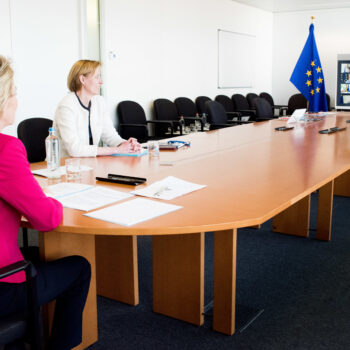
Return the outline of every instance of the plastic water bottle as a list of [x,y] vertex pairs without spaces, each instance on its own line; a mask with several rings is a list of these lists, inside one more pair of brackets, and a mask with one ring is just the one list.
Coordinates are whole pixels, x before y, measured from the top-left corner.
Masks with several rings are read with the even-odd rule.
[[60,153],[59,139],[55,134],[55,130],[53,127],[49,128],[49,134],[45,141],[47,169],[49,170],[49,177],[53,178],[57,178],[60,177],[59,169],[60,165],[60,156],[59,151]]

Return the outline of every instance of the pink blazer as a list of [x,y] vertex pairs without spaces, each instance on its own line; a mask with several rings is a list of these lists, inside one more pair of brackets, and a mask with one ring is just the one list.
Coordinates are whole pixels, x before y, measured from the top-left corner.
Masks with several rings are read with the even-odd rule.
[[[21,141],[14,137],[6,135],[0,133],[0,267],[22,260],[23,258],[17,243],[18,232],[22,215],[28,220],[32,227],[40,231],[49,231],[57,227],[61,220],[63,210],[61,204],[54,199],[46,197],[38,183],[32,175],[26,155],[26,151]],[[0,282],[20,283],[26,280],[24,272],[20,272],[0,280]]]

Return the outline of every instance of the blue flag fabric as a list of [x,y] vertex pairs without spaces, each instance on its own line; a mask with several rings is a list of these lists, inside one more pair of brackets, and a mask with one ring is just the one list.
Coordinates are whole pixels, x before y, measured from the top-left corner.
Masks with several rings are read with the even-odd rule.
[[314,34],[314,25],[311,23],[309,30],[309,35],[302,52],[295,67],[290,80],[309,102],[309,111],[311,112],[328,111],[323,71],[319,57]]

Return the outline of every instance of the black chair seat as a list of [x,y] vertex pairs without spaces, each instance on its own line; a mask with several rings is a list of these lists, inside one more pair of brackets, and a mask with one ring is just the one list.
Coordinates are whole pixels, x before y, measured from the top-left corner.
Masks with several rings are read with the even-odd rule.
[[26,333],[27,327],[26,315],[23,313],[19,313],[17,314],[12,314],[5,318],[7,319],[0,319],[0,344],[3,345],[10,343],[15,339],[19,339],[24,338]]

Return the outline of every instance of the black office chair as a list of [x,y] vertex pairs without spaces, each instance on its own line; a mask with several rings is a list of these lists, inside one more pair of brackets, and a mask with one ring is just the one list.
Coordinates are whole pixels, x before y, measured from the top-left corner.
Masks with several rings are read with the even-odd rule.
[[208,121],[210,124],[210,130],[214,130],[227,127],[238,125],[242,123],[241,121],[237,120],[228,120],[227,114],[224,108],[219,102],[215,101],[207,101],[206,104],[206,110],[208,114]]
[[[21,121],[17,128],[17,133],[18,137],[23,143],[26,149],[27,154],[27,158],[30,163],[35,162],[39,162],[44,161],[46,157],[45,140],[49,133],[49,128],[52,127],[53,121],[49,119],[43,118],[32,118]],[[28,247],[28,233],[26,228],[22,228],[23,238],[23,253],[26,258],[30,258],[37,254],[32,249]]]
[[183,116],[185,120],[185,125],[189,125],[195,121],[196,120],[202,120],[202,118],[199,114],[196,107],[195,103],[190,99],[186,97],[179,97],[174,100],[175,105],[177,109],[178,117]]
[[42,350],[41,338],[39,308],[37,300],[37,290],[36,271],[33,265],[28,261],[23,260],[7,266],[0,268],[0,279],[4,278],[24,270],[26,274],[27,304],[27,312],[11,314],[6,316],[0,317],[0,347],[6,345],[6,349],[17,348],[26,340],[30,345],[32,350]]
[[202,115],[207,113],[206,110],[206,102],[211,100],[212,99],[206,96],[198,96],[195,100],[196,106],[199,114]]
[[294,94],[289,98],[288,105],[287,115],[290,115],[297,109],[307,108],[307,101],[305,97],[301,94]]
[[215,97],[215,101],[221,104],[224,108],[227,114],[229,119],[236,118],[240,119],[242,115],[240,112],[236,112],[235,109],[233,102],[228,96],[224,95],[218,95]]
[[250,107],[246,97],[241,94],[235,94],[232,96],[232,100],[235,108],[235,111],[239,112],[242,114],[242,118],[244,116],[249,116],[249,120],[255,120],[255,110],[251,108]]
[[137,102],[131,101],[121,101],[117,107],[117,114],[119,122],[118,127],[120,135],[125,139],[132,137],[136,138],[140,142],[146,142],[149,138],[149,134],[147,124],[146,116],[144,110]]
[[52,127],[53,121],[49,119],[43,118],[32,118],[21,121],[17,128],[17,133],[18,137],[23,143],[26,149],[27,153],[27,158],[30,163],[44,161],[46,157],[45,140],[49,133],[49,128]]
[[[157,121],[161,121],[168,124],[159,125],[155,124],[155,135],[158,137],[173,137],[176,130],[180,128],[179,118],[177,110],[175,104],[171,101],[167,99],[156,99],[154,102],[154,108],[155,114]],[[170,126],[170,135],[168,130]],[[179,131],[182,133],[182,130]]]
[[269,120],[274,119],[274,113],[269,102],[266,99],[259,97],[254,99],[254,104],[256,112],[256,122]]
[[269,93],[265,92],[261,92],[263,93],[260,93],[260,97],[263,98],[269,102],[274,112],[274,116],[275,114],[275,110],[279,111],[278,112],[278,115],[281,116],[286,112],[287,113],[288,106],[284,105],[275,105],[272,97]]
[[255,109],[255,105],[254,100],[259,97],[256,93],[248,93],[246,96],[247,102],[248,100],[249,108],[251,109]]

